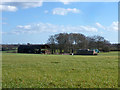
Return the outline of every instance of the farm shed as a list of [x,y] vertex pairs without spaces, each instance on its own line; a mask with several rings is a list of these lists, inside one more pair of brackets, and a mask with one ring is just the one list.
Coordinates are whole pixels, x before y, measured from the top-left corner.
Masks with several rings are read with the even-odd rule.
[[47,45],[35,45],[29,44],[31,45],[20,45],[18,48],[18,53],[30,53],[43,54],[49,54],[50,53],[49,48],[51,48]]
[[84,49],[80,49],[76,51],[78,52],[74,55],[97,55],[98,53],[94,50]]

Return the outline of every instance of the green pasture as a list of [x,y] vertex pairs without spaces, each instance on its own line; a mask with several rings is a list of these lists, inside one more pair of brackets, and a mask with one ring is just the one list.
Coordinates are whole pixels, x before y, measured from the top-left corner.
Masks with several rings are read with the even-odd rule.
[[49,55],[31,54],[27,54],[9,53],[5,53],[5,51],[2,55],[2,87],[5,88],[117,88],[118,86],[118,52],[100,53],[101,54],[95,56],[85,55],[73,55],[75,56],[69,55]]

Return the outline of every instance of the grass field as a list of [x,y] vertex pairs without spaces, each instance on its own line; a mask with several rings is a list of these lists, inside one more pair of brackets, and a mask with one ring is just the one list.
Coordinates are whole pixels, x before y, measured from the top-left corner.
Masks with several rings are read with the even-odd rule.
[[111,52],[107,53],[100,53],[99,55],[95,56],[85,56],[77,55],[73,56],[69,55],[49,55],[31,54],[27,54],[7,53],[3,53],[2,60],[2,87],[5,88],[51,88],[117,88],[118,86],[118,52]]

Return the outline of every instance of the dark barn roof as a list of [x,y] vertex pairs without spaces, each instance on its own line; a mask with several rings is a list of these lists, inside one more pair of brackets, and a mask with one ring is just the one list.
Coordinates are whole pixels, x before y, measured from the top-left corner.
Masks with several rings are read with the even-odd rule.
[[18,53],[41,53],[41,49],[47,49],[51,48],[47,45],[43,45],[35,44],[30,44],[28,45],[20,45],[18,48]]
[[25,47],[37,48],[45,49],[46,48],[50,48],[49,45],[43,45],[35,44],[31,44],[29,45],[21,45],[18,47],[23,47],[27,48]]

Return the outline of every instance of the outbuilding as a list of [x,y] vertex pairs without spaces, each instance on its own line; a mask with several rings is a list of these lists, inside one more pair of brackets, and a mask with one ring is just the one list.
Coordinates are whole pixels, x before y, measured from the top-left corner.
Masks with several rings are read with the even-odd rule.
[[47,45],[38,45],[31,44],[27,45],[20,45],[18,48],[18,53],[30,53],[43,54],[49,54],[50,53],[49,50],[50,47]]

